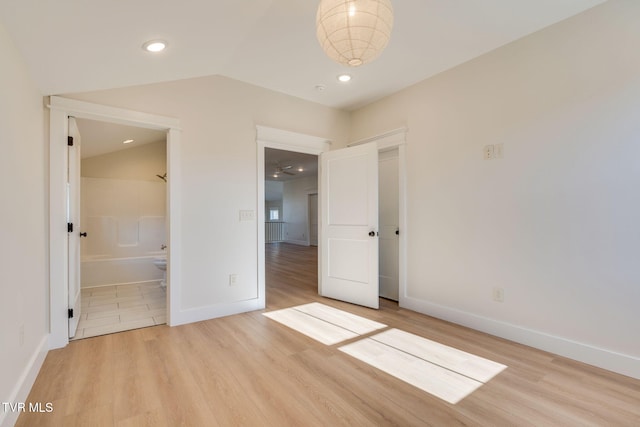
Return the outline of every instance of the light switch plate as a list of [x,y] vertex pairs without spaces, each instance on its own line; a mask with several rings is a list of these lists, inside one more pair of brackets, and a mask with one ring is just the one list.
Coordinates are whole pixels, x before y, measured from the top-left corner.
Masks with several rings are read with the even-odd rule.
[[239,217],[240,221],[253,221],[255,218],[255,214],[253,210],[240,210],[239,213]]

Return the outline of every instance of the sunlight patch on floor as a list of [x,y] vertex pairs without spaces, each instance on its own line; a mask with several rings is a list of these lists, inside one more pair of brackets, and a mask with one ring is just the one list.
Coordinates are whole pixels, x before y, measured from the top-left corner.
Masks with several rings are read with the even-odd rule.
[[[452,404],[456,404],[504,370],[507,366],[398,329],[389,329],[379,333],[339,347],[341,351],[384,372]],[[333,345],[384,329],[387,325],[341,310],[315,302],[294,307],[262,313],[267,317],[326,345]]]
[[333,345],[386,327],[386,325],[319,303],[315,302],[309,304],[263,313],[267,317],[301,333],[326,345]]
[[452,404],[457,403],[506,368],[506,366],[406,332],[396,329],[392,329],[373,336],[338,348],[343,352]]

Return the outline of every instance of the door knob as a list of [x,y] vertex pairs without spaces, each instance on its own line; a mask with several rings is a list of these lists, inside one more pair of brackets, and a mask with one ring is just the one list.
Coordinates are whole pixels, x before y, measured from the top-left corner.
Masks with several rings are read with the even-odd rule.
[[80,232],[80,237],[87,237],[87,232]]
[[395,234],[398,235],[399,235],[399,229],[396,229]]
[[375,231],[370,231],[369,234],[369,236],[374,237],[375,235]]

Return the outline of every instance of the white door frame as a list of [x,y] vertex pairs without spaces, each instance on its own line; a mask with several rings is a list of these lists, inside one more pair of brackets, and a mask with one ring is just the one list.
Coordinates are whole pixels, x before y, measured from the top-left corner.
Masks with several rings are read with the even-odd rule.
[[[319,190],[316,188],[315,190],[311,190],[307,191],[306,205],[307,217],[307,246],[312,246],[311,237],[311,230],[312,228],[311,223],[311,219],[310,202],[311,196],[315,195],[317,198],[319,195]],[[316,200],[316,213],[318,217],[319,215],[317,211],[318,207],[318,200]],[[317,228],[316,233],[318,238],[318,234],[319,230]],[[318,246],[320,242],[316,241],[316,246]],[[315,220],[318,221],[318,219]]]
[[168,261],[167,276],[167,323],[171,326],[178,317],[180,306],[180,278],[181,254],[180,224],[181,220],[180,201],[180,123],[178,119],[89,103],[55,96],[51,96],[48,106],[50,110],[49,137],[49,212],[50,310],[50,334],[49,345],[50,349],[63,347],[68,344],[68,291],[67,284],[68,246],[66,224],[66,202],[67,150],[68,116],[80,118],[167,131],[167,172],[169,177],[167,191],[167,257]]
[[[257,186],[258,224],[257,228],[258,254],[258,296],[261,308],[266,305],[265,291],[265,232],[264,228],[265,214],[264,187],[264,151],[266,147],[296,152],[318,155],[325,151],[329,151],[331,142],[329,140],[288,131],[257,125],[256,129],[257,155]],[[406,292],[407,249],[408,232],[406,216],[407,209],[406,172],[406,138],[407,128],[401,128],[348,144],[350,146],[373,142],[377,144],[379,152],[397,148],[398,150],[399,187],[398,191],[399,209],[399,306],[404,308],[407,297]]]
[[259,305],[264,308],[266,306],[265,265],[265,231],[264,227],[265,217],[265,148],[270,148],[314,155],[320,155],[322,152],[329,151],[331,142],[327,139],[317,137],[258,125],[256,129],[257,157],[257,204],[258,208],[257,223],[257,234],[258,248],[257,252],[258,270],[258,295]]
[[398,182],[399,186],[398,190],[399,226],[399,300],[398,302],[400,307],[405,307],[407,298],[406,289],[407,266],[406,262],[407,258],[407,242],[409,234],[406,215],[407,210],[406,167],[406,138],[407,128],[400,128],[379,135],[364,139],[348,144],[349,147],[368,143],[376,143],[379,153],[398,148]]

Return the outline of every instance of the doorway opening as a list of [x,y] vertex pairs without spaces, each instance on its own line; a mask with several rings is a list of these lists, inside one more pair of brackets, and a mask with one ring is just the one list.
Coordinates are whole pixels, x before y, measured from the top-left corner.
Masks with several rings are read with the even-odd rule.
[[[317,205],[318,183],[318,155],[278,149],[266,147],[264,151],[264,226],[265,256],[266,270],[273,274],[267,274],[265,286],[270,288],[277,285],[282,279],[275,279],[277,272],[283,269],[289,270],[288,280],[298,287],[305,286],[313,289],[317,289],[317,252],[318,220]],[[302,282],[297,280],[302,276],[307,278]]]
[[[174,325],[186,322],[184,312],[180,310],[180,299],[181,289],[180,274],[181,258],[180,254],[181,240],[180,226],[181,222],[180,197],[181,176],[180,171],[180,121],[174,118],[101,105],[51,95],[48,105],[49,112],[49,223],[50,329],[49,344],[51,349],[65,347],[69,342],[70,329],[77,314],[70,303],[72,298],[70,291],[80,287],[78,280],[74,286],[73,273],[69,267],[73,265],[69,261],[72,256],[78,255],[77,267],[79,271],[79,251],[71,252],[73,236],[80,236],[69,231],[68,181],[70,168],[69,155],[70,118],[94,120],[161,131],[166,135],[167,165],[166,173],[170,178],[166,184],[167,206],[166,251],[170,266],[167,270],[166,324]],[[72,221],[80,221],[78,215]],[[79,172],[73,174],[80,179]]]
[[[70,332],[70,340],[74,340],[162,324],[166,324],[167,312],[166,296],[167,244],[167,153],[166,132],[87,119],[74,119],[79,130],[80,170],[80,192],[70,192],[81,199],[73,203],[80,206],[79,229],[74,230],[80,235],[80,264],[79,273],[81,305],[77,310],[78,319],[77,328]],[[72,264],[78,259],[70,259]]]
[[399,276],[400,272],[399,265],[400,258],[399,249],[400,228],[399,207],[399,148],[393,148],[389,150],[379,152],[378,159],[378,189],[379,195],[378,199],[379,249],[379,297],[398,302],[399,298]]
[[[406,129],[399,129],[379,136],[356,142],[350,145],[361,145],[366,144],[375,147],[376,159],[374,176],[378,176],[378,167],[386,169],[384,173],[396,173],[395,184],[388,184],[395,187],[392,197],[396,199],[391,209],[396,209],[397,213],[389,224],[376,223],[375,227],[384,226],[391,230],[396,243],[392,248],[392,254],[397,251],[396,274],[393,269],[385,268],[379,270],[377,266],[375,270],[385,276],[393,275],[397,290],[393,295],[379,295],[378,277],[375,281],[375,291],[378,296],[383,296],[382,305],[397,304],[389,300],[397,301],[402,307],[405,285],[406,224],[405,217],[405,201],[406,197],[404,172],[405,168],[405,139]],[[258,162],[258,198],[259,202],[258,235],[258,285],[259,295],[265,299],[264,303],[266,307],[265,286],[265,233],[264,222],[267,217],[264,197],[266,184],[265,179],[265,153],[267,148],[273,148],[318,155],[329,151],[330,141],[306,135],[276,129],[257,126]],[[322,210],[328,204],[323,198],[322,192],[327,191],[328,185],[321,183],[319,187],[318,196]],[[341,175],[346,179],[353,174],[347,170]],[[312,204],[313,193],[309,193],[307,201],[308,205]],[[322,257],[319,257],[318,270],[323,267]],[[386,164],[378,166],[378,158]],[[320,285],[318,288],[319,294],[324,295]],[[320,248],[328,246],[320,241]],[[373,231],[374,238],[379,235]],[[393,163],[394,167],[385,167]],[[379,185],[376,178],[375,186]],[[372,236],[370,229],[368,235]],[[378,261],[376,256],[376,266]],[[378,207],[376,203],[376,212]]]

